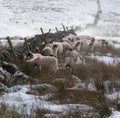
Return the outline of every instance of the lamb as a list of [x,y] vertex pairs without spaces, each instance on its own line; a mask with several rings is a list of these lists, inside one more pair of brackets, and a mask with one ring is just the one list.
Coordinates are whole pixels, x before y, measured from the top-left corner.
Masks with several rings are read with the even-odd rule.
[[89,50],[90,46],[89,45],[91,41],[89,40],[82,39],[82,40],[77,41],[75,45],[74,44],[73,49],[77,50],[78,52],[82,51],[86,51]]
[[105,44],[106,44],[106,48],[115,48],[115,46],[112,40],[107,40]]
[[65,42],[61,42],[63,46],[63,51],[66,52],[67,50],[72,48],[72,47],[69,43]]
[[60,57],[60,56],[65,54],[67,50],[71,48],[71,45],[66,42],[54,42],[53,45],[52,49],[53,49],[54,56],[56,57]]
[[58,61],[55,57],[49,56],[44,56],[40,54],[29,52],[25,58],[26,62],[26,63],[31,64],[31,65],[36,67],[37,65],[38,69],[39,69],[43,71],[43,72],[47,72],[45,71],[50,72],[56,72],[58,68]]
[[78,51],[79,53],[81,51],[82,47],[82,42],[79,41],[75,43],[72,47],[74,49]]
[[45,56],[49,56],[53,55],[53,51],[51,47],[45,47],[44,49],[43,47],[42,54]]
[[99,48],[103,48],[107,49],[109,47],[114,47],[114,46],[113,42],[104,40],[105,39],[99,40],[95,40],[94,37],[91,41],[90,45],[92,50],[93,51],[101,49]]
[[69,49],[66,53],[66,57],[70,57],[70,61],[76,62],[78,57],[80,56],[78,51],[71,49]]
[[63,50],[63,46],[61,42],[54,42],[53,45],[52,49],[53,49],[54,56],[57,58],[58,57],[62,54]]
[[103,40],[97,40],[94,38],[92,38],[90,43],[89,46],[92,52],[93,51],[99,51],[99,49],[106,48],[106,42],[103,38]]
[[79,40],[79,37],[75,35],[71,34],[69,34],[69,35],[63,38],[62,40],[63,42],[67,42],[71,45],[73,45],[75,41]]

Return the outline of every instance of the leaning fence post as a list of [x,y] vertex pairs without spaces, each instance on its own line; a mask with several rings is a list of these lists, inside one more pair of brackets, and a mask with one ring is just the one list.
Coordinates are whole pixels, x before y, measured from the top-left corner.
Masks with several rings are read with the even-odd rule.
[[62,23],[63,29],[65,31],[66,31],[65,27]]
[[56,26],[55,29],[58,34],[58,30]]
[[66,27],[67,31],[69,31],[68,27]]
[[52,32],[51,31],[51,30],[50,28],[48,33]]
[[44,34],[43,29],[44,28],[40,28],[42,34]]
[[15,59],[17,61],[16,55],[15,55],[13,47],[11,42],[10,37],[6,37],[7,40],[10,48]]

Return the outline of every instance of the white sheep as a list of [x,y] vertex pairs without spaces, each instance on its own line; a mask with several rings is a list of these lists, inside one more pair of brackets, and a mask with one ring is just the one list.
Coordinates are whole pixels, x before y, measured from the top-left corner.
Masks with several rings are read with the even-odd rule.
[[58,57],[62,54],[63,50],[63,46],[61,42],[54,42],[53,45],[52,49],[53,49],[54,56],[57,58]]
[[54,56],[57,57],[63,56],[66,52],[68,50],[71,48],[71,45],[66,42],[54,42],[53,45],[52,49],[53,49]]
[[26,63],[30,64],[34,66],[37,66],[40,70],[50,72],[56,72],[58,68],[58,61],[55,57],[49,56],[44,56],[40,54],[31,53],[29,54],[30,56],[32,58],[28,58],[30,57],[28,56],[25,57]]
[[77,41],[72,47],[74,49],[78,51],[79,53],[81,51],[82,47],[82,42],[81,41]]
[[71,45],[73,45],[78,39],[79,41],[79,37],[77,35],[69,34],[69,35],[63,38],[62,40],[63,42],[67,42]]
[[106,48],[115,48],[115,46],[112,40],[107,40],[106,43]]
[[74,44],[73,49],[74,49],[78,51],[78,52],[82,51],[86,51],[89,50],[90,46],[91,45],[89,45],[91,41],[89,40],[83,39],[78,41]]
[[66,53],[66,57],[71,59],[70,60],[70,61],[75,62],[76,62],[78,57],[80,57],[80,55],[78,51],[71,49],[69,49]]
[[92,39],[90,44],[93,52],[94,51],[101,49],[104,49],[115,48],[115,46],[113,42],[114,41],[109,40],[101,39],[96,40],[94,38],[93,41]]
[[44,49],[43,47],[42,54],[45,56],[49,56],[53,55],[53,51],[51,47],[45,47]]
[[107,47],[108,42],[107,44],[106,40],[102,39],[103,40],[97,40],[93,38],[91,41],[90,46],[91,46],[91,50],[94,51],[104,48],[108,48]]

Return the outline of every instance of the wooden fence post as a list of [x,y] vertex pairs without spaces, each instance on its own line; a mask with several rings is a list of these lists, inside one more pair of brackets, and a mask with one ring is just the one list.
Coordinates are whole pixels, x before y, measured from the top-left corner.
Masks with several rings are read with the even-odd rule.
[[58,30],[56,26],[55,29],[58,34]]
[[50,28],[48,33],[52,32],[51,31],[51,30]]
[[42,34],[44,34],[43,30],[44,29],[40,28]]
[[63,26],[63,30],[66,31],[65,27],[66,26],[62,25]]
[[14,51],[11,40],[10,41],[10,37],[6,37],[7,40],[10,48],[15,59],[17,61],[16,55],[15,55]]
[[67,31],[69,31],[68,27],[66,27]]

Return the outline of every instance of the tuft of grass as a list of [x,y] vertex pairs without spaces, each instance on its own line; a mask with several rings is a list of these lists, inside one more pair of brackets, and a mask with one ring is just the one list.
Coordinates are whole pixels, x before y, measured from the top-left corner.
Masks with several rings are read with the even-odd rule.
[[81,110],[77,108],[76,109],[72,110],[74,109],[69,109],[68,114],[67,113],[66,118],[71,118],[69,117],[74,118],[100,118],[100,115],[93,109],[85,110],[87,109],[81,109]]
[[50,110],[37,108],[35,111],[36,116],[41,117],[39,118],[43,118],[45,114],[48,114],[52,112]]
[[104,81],[98,76],[99,77],[95,79],[95,85],[97,89],[97,90],[101,90],[103,93],[107,91],[105,91],[106,89],[105,88]]
[[110,116],[112,112],[109,107],[110,107],[109,102],[105,100],[103,100],[98,103],[100,104],[97,104],[93,107],[96,109],[97,113],[101,114],[100,115],[100,118],[109,117]]
[[0,118],[22,118],[22,115],[18,113],[14,110],[10,110],[8,109],[8,105],[5,103],[1,103],[0,106]]

